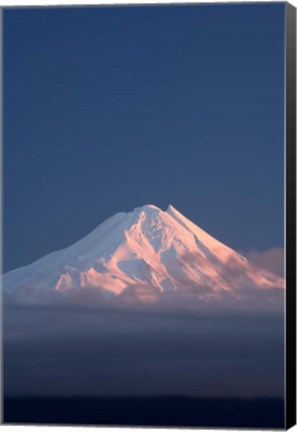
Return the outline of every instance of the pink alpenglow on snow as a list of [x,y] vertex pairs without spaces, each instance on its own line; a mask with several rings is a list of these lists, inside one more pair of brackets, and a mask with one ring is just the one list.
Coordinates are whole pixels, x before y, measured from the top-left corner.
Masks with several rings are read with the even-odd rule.
[[240,303],[254,293],[261,293],[262,299],[266,299],[273,293],[273,298],[283,298],[284,279],[250,262],[244,257],[208,234],[184,216],[171,205],[164,211],[153,205],[146,205],[128,213],[121,212],[114,215],[81,240],[66,249],[52,253],[27,266],[11,271],[3,276],[4,298],[10,302],[33,303],[84,298],[106,303],[120,302],[151,303],[161,302],[165,298],[173,299],[182,296],[208,303],[226,298]]

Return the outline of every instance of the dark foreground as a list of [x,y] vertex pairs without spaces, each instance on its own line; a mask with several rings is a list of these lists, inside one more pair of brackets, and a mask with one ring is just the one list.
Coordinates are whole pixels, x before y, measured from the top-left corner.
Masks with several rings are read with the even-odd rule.
[[280,399],[212,399],[177,397],[156,397],[106,398],[86,397],[64,398],[44,397],[40,398],[4,398],[4,423],[34,424],[111,425],[125,425],[197,427],[272,428],[284,428],[284,401]]

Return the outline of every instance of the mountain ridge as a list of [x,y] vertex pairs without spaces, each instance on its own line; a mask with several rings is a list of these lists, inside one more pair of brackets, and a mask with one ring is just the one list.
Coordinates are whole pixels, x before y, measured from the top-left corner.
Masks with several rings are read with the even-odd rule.
[[226,293],[239,300],[245,296],[245,292],[252,288],[263,290],[284,288],[284,280],[278,276],[249,262],[246,258],[219,241],[188,219],[170,204],[165,212],[152,204],[135,208],[131,213],[119,212],[106,220],[82,239],[62,250],[49,254],[26,266],[12,271],[3,276],[4,294],[11,299],[33,300],[45,294],[58,293],[64,297],[91,290],[104,300],[116,297],[130,301],[151,302],[158,301],[160,295],[170,293],[188,293],[194,295],[197,299],[211,301]]

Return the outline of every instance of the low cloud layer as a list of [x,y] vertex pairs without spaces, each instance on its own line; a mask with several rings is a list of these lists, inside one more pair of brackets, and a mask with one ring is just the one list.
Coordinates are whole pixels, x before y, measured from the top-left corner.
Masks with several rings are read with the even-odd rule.
[[61,306],[60,308],[40,307],[6,307],[4,331],[4,393],[8,395],[121,396],[177,395],[207,397],[283,397],[283,317],[281,312],[224,311],[216,309],[185,311],[128,310],[112,310],[96,308],[73,308]]

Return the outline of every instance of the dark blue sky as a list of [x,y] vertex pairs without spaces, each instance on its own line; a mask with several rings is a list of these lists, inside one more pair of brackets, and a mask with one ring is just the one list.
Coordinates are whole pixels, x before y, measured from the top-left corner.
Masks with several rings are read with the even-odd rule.
[[152,202],[164,209],[170,203],[211,234],[238,250],[261,250],[283,245],[284,81],[284,3],[266,4],[205,5],[150,7],[5,9],[4,17],[4,270],[26,264],[51,251],[65,247],[82,237],[108,217],[119,211],[129,211],[138,206]]

